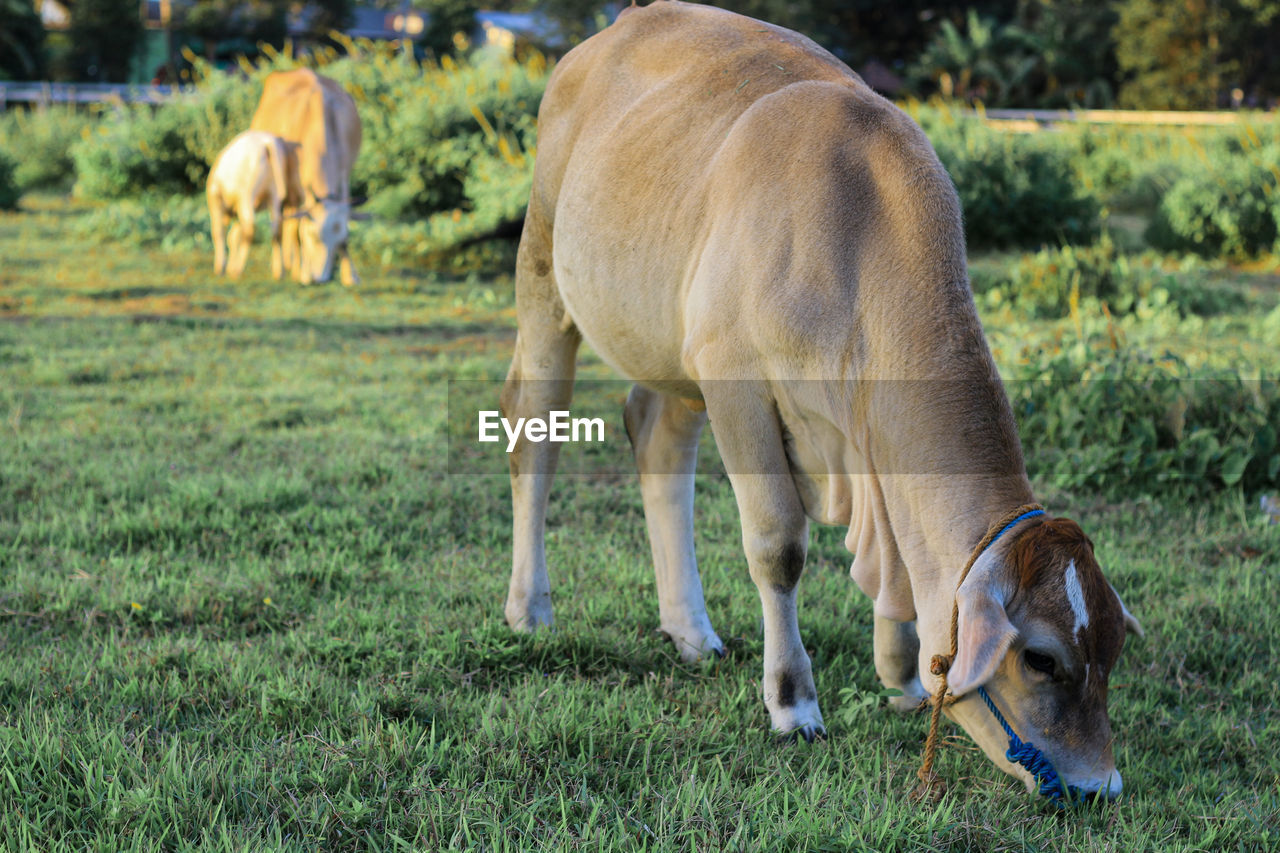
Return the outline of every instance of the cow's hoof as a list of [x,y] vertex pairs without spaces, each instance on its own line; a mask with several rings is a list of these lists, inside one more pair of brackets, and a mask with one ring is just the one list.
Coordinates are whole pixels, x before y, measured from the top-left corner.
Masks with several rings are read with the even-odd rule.
[[505,619],[512,630],[518,633],[532,633],[536,631],[552,627],[554,622],[551,608],[549,602],[544,605],[520,605],[508,604],[505,610]]
[[724,645],[714,632],[707,633],[679,631],[660,627],[657,632],[668,639],[674,644],[684,663],[691,664],[701,660],[722,659],[727,655]]
[[899,714],[910,714],[928,707],[928,696],[923,690],[918,679],[900,695],[892,696],[888,699],[889,706]]
[[811,724],[803,726],[788,732],[778,735],[777,740],[779,744],[797,744],[801,739],[810,744],[820,740],[825,740],[829,737],[824,726]]

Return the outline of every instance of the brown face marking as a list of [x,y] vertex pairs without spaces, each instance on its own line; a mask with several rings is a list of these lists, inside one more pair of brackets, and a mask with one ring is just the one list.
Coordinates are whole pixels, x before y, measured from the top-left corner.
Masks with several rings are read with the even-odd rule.
[[[1094,555],[1093,543],[1073,520],[1054,517],[1023,533],[1012,549],[1012,558],[1018,577],[1019,609],[1052,627],[1062,640],[1064,648],[1073,651],[1086,703],[1105,702],[1107,678],[1123,646],[1125,627],[1120,603],[1106,581]],[[1065,575],[1072,564],[1088,619],[1077,631],[1078,615],[1069,602]]]

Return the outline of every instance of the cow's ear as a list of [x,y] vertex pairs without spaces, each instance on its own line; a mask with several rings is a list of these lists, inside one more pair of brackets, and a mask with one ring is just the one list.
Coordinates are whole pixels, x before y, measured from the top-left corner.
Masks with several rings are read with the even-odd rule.
[[1145,633],[1141,625],[1138,621],[1127,608],[1115,588],[1111,586],[1112,591],[1121,607],[1125,626],[1127,633],[1133,634],[1141,638],[1145,638]]
[[1018,634],[1006,614],[1006,604],[1012,596],[1016,583],[1007,561],[1008,554],[1003,548],[998,552],[993,548],[984,553],[974,565],[957,592],[958,620],[957,655],[948,672],[948,686],[951,693],[960,696],[983,685],[992,677]]

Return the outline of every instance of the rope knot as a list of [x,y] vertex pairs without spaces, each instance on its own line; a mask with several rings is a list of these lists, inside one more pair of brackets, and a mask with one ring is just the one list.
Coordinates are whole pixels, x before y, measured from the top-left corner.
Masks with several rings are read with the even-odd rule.
[[922,768],[916,772],[920,783],[909,795],[909,799],[915,803],[936,804],[942,799],[946,792],[947,788],[945,781],[935,772],[931,770],[927,772]]
[[930,671],[932,675],[940,677],[948,672],[952,662],[952,658],[948,655],[938,654],[932,656],[930,664]]

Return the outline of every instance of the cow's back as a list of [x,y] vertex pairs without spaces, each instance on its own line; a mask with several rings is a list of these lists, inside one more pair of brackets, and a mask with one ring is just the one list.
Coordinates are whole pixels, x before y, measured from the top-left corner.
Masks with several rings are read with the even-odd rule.
[[362,142],[362,129],[354,101],[339,83],[308,69],[298,69],[290,71],[275,72],[266,77],[263,94],[251,122],[251,129],[267,131],[297,146],[298,178],[302,188],[321,198],[331,197],[346,201],[350,196],[350,174]]
[[207,192],[215,197],[228,209],[235,209],[242,197],[256,206],[270,194],[273,177],[269,148],[277,144],[276,137],[264,131],[249,130],[237,135],[218,155],[210,171]]
[[[803,375],[821,360],[845,363],[869,346],[853,328],[856,314],[900,313],[918,293],[878,293],[869,301],[859,287],[872,278],[880,288],[942,288],[943,314],[978,328],[966,282],[960,214],[953,187],[924,136],[911,121],[830,54],[796,33],[709,7],[663,2],[625,11],[611,27],[569,53],[557,67],[539,114],[539,152],[530,216],[554,225],[553,258],[533,259],[553,263],[566,309],[587,340],[620,372],[640,378],[688,376],[691,352],[717,336],[735,335],[775,362],[742,370],[742,374]],[[933,326],[907,338],[937,337],[937,323],[907,309],[908,320]],[[820,322],[835,310],[850,318],[848,323]],[[913,355],[898,346],[892,357],[907,364]],[[631,318],[644,318],[645,328],[626,331]]]

